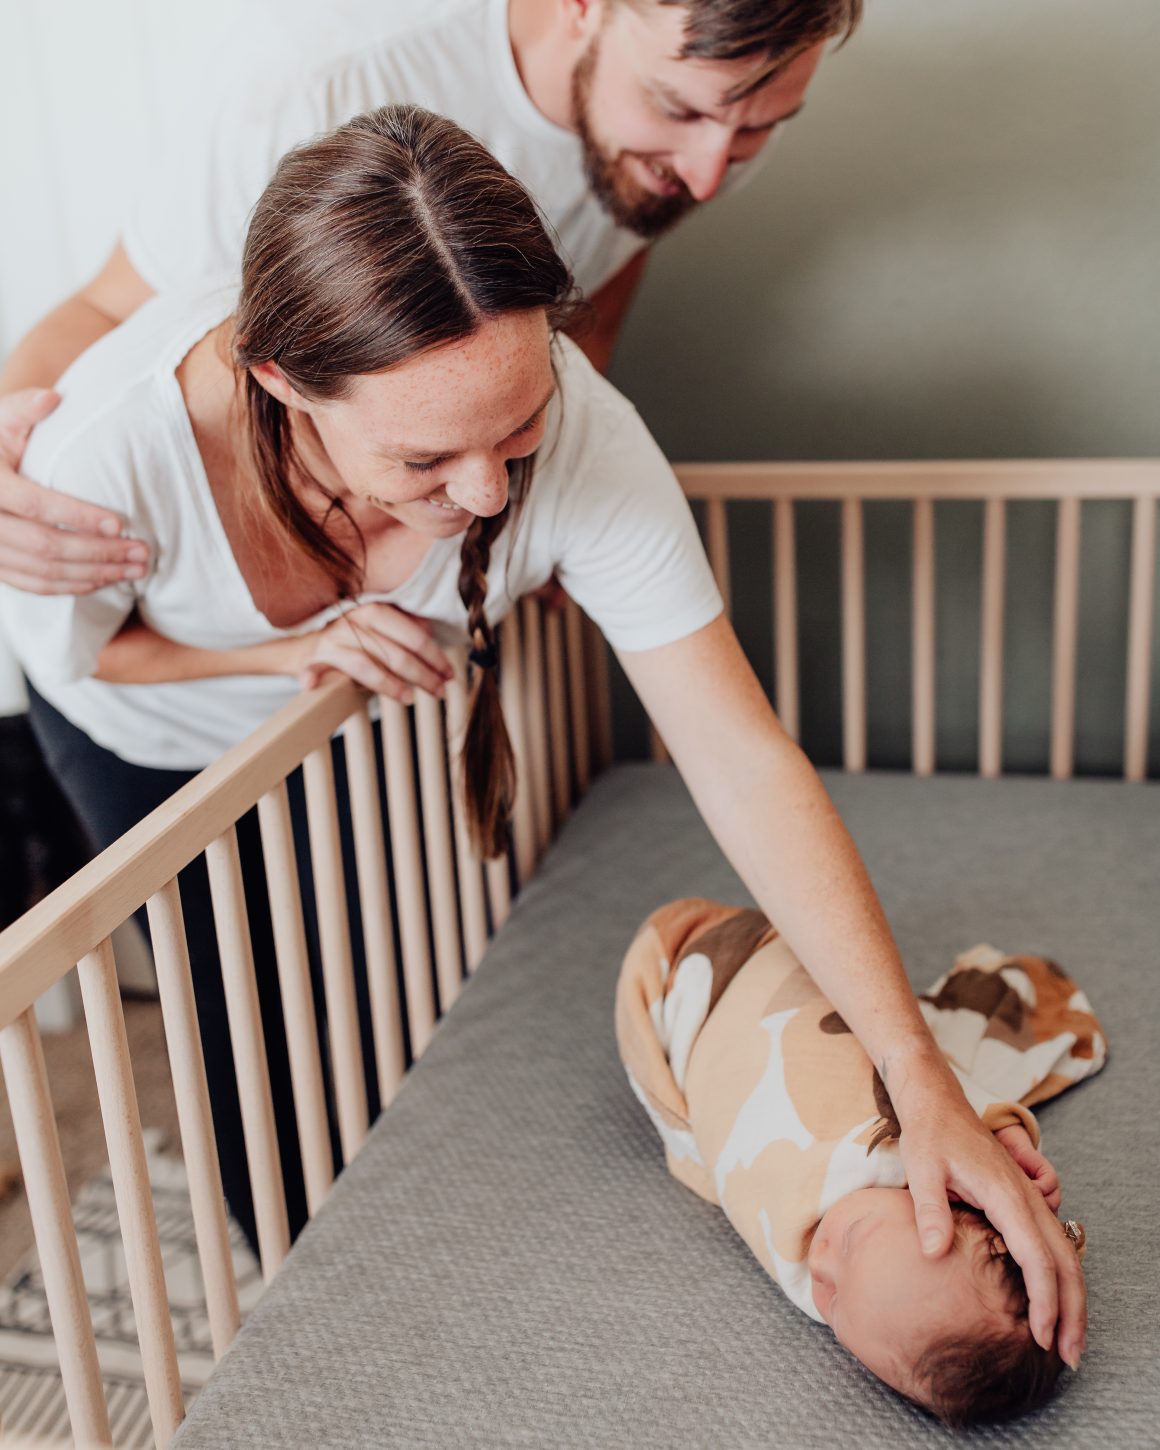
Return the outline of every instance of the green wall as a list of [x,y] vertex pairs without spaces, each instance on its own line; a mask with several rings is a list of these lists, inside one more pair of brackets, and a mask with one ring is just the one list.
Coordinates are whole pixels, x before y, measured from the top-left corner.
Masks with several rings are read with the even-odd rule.
[[[706,209],[657,247],[612,370],[672,459],[846,459],[1160,455],[1160,6],[1149,0],[867,0],[867,21],[849,44],[823,62],[803,114],[778,139],[762,174],[742,192]],[[1122,744],[1128,509],[1110,501],[1084,507],[1077,763],[1084,770],[1117,771]],[[1054,518],[1049,504],[1013,506],[1009,526],[1005,757],[1013,769],[1046,765]],[[906,765],[909,758],[909,510],[893,504],[867,509],[870,763]],[[976,745],[980,508],[939,505],[939,766],[971,769]],[[804,743],[818,761],[837,761],[840,745],[836,506],[811,505],[799,517]],[[731,538],[739,632],[764,680],[771,680],[769,525],[760,504],[732,509]],[[1156,620],[1151,765],[1160,774],[1160,618]],[[622,692],[617,715],[622,748],[643,749],[643,725]]]

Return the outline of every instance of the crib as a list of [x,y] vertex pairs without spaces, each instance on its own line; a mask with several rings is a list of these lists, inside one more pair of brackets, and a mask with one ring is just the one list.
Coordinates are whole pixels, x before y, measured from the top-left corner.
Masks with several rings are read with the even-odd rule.
[[[614,767],[609,665],[603,642],[575,606],[525,599],[503,624],[501,687],[521,780],[508,859],[481,866],[471,855],[452,770],[466,709],[463,658],[443,706],[423,695],[410,709],[336,680],[294,702],[0,935],[0,1049],[74,1435],[78,1444],[112,1444],[35,1012],[36,999],[76,970],[91,1044],[156,1444],[191,1446],[330,1444],[704,1444],[711,1424],[729,1444],[769,1443],[742,1404],[750,1390],[726,1374],[736,1422],[729,1428],[707,1370],[680,1379],[648,1350],[663,1321],[634,1322],[641,1379],[594,1341],[619,1338],[600,1288],[538,1272],[536,1229],[497,1249],[495,1263],[520,1265],[509,1321],[457,1301],[437,1266],[466,1228],[433,1191],[425,1139],[466,1160],[487,1177],[456,1115],[488,1101],[522,1137],[504,1172],[519,1180],[520,1152],[547,1154],[572,1203],[586,1191],[565,1151],[526,1115],[531,1101],[553,1103],[550,1079],[526,1065],[540,1041],[560,1072],[602,1084],[582,1093],[617,1173],[585,1160],[629,1224],[651,1211],[693,1247],[708,1233],[743,1328],[773,1336],[818,1393],[837,1348],[810,1341],[808,1366],[797,1358],[801,1323],[768,1324],[770,1294],[717,1223],[665,1178],[616,1070],[611,1039],[611,980],[629,931],[667,893],[738,894],[739,886],[706,838],[655,735],[652,764]],[[1155,932],[1148,854],[1160,846],[1148,761],[1160,462],[1123,460],[877,464],[696,464],[677,471],[702,520],[710,563],[730,607],[729,507],[739,500],[766,504],[772,530],[775,707],[791,736],[801,732],[796,506],[820,499],[840,504],[842,769],[826,779],[878,878],[884,871],[907,912],[901,875],[962,844],[944,830],[949,817],[970,831],[1042,832],[1053,850],[1086,822],[1110,855],[1055,866],[1122,898],[1113,912],[1126,960],[1092,988],[1102,1014]],[[240,1318],[175,878],[201,852],[209,869],[267,1294],[181,1428],[185,1415],[110,934],[146,905],[216,1358],[236,1340]],[[1085,500],[1128,500],[1132,517],[1122,781],[1074,781],[1081,528]],[[1049,782],[1002,778],[1007,506],[1031,498],[1055,507]],[[935,713],[937,505],[974,500],[982,505],[978,778],[937,777]],[[911,777],[868,769],[864,514],[884,500],[911,506]],[[288,1237],[234,823],[258,807],[311,1223],[282,1274]],[[381,1117],[368,1122],[330,739],[343,729]],[[932,1443],[942,1432],[847,1369],[851,1406],[828,1425],[806,1414],[786,1444],[833,1444],[843,1428],[866,1443]],[[360,1405],[335,1367],[358,1356],[334,1320],[382,1265],[401,1266],[376,1348],[386,1363],[372,1406]],[[305,779],[333,1083],[324,1083],[285,780],[301,766]],[[1010,1442],[1089,1443],[1107,1397],[1047,1411]],[[561,1002],[543,966],[565,918],[581,929],[567,954],[588,965],[580,1000]],[[1118,1412],[1118,1443],[1144,1442],[1158,1390],[1155,1373]],[[518,1214],[494,1180],[470,1220],[486,1249]],[[506,1393],[472,1400],[501,1324],[509,1324]],[[1111,1050],[1140,1071],[1142,1020],[1113,1010]],[[621,1291],[662,1311],[640,1274],[641,1230],[632,1226]],[[440,1315],[451,1318],[457,1351],[417,1377],[408,1344],[438,1353]],[[611,1213],[592,1199],[579,1222],[598,1261]],[[571,1381],[568,1325],[552,1336],[568,1303],[588,1366]],[[328,1088],[347,1169],[332,1182]],[[302,1338],[304,1322],[320,1317],[320,1283],[331,1285],[329,1329]],[[1055,911],[1083,897],[1084,880],[1047,888]],[[513,1146],[481,1118],[491,1163]],[[381,730],[387,816],[380,812],[374,731]],[[592,1154],[587,1117],[561,1134]],[[340,1253],[354,1276],[336,1300],[333,1274]],[[562,1374],[567,1413],[544,1386]],[[318,1406],[327,1381],[337,1385],[327,1415]],[[919,911],[928,946],[942,931]],[[947,932],[960,924],[947,894]],[[951,876],[979,868],[967,855]]]

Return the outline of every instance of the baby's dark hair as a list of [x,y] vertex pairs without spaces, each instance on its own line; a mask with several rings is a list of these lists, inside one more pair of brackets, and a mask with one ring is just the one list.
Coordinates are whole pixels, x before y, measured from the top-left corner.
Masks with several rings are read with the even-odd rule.
[[1008,1322],[981,1335],[950,1335],[927,1348],[915,1368],[915,1379],[922,1387],[921,1404],[952,1429],[1007,1420],[1039,1408],[1052,1396],[1064,1363],[1056,1348],[1042,1350],[1032,1335],[1029,1322],[1029,1298],[1022,1272],[992,1225],[980,1212],[962,1205],[953,1206],[956,1235],[983,1235],[1004,1304]]

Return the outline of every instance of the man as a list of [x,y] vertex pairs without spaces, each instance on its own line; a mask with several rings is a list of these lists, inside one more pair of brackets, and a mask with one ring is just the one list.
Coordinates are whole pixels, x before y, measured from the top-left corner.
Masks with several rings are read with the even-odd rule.
[[45,392],[78,354],[155,292],[237,272],[247,216],[282,153],[302,140],[389,101],[413,101],[452,118],[477,135],[538,199],[595,311],[582,342],[596,366],[605,367],[652,241],[694,207],[743,179],[778,126],[798,112],[827,40],[848,36],[860,17],[861,0],[509,0],[390,0],[344,26],[320,20],[316,32],[290,25],[263,40],[261,55],[204,125],[188,124],[181,151],[149,178],[118,245],[100,274],[42,321],[14,350],[0,378],[0,581],[35,592],[83,592],[144,573],[144,547],[120,536],[120,520],[103,510],[46,492],[16,474],[29,430],[56,402]]
[[[154,291],[237,273],[246,217],[282,153],[301,140],[386,102],[412,101],[447,115],[477,134],[537,197],[595,308],[595,325],[582,341],[596,364],[604,365],[643,267],[647,244],[748,169],[779,124],[798,112],[827,42],[847,36],[860,18],[862,0],[390,0],[389,34],[322,61],[312,43],[248,76],[207,127],[187,132],[188,156],[173,157],[145,189],[123,237],[100,275],[41,322],[13,353],[0,383],[0,481],[0,581],[36,593],[81,593],[145,573],[145,547],[120,537],[121,519],[107,511],[43,491],[15,473],[30,428],[56,404],[49,387],[79,352],[137,309]],[[952,1243],[948,1186],[987,1212],[1027,1275],[1036,1340],[1049,1347],[1059,1315],[1061,1354],[1077,1365],[1085,1334],[1082,1278],[1068,1261],[1071,1252],[1037,1194],[990,1138],[971,1129],[966,1101],[938,1089],[921,1065],[930,1041],[900,1043],[890,1088],[914,1103],[901,1139],[925,1248],[938,1256]],[[850,963],[880,1007],[886,997],[911,1002],[896,956],[887,976]]]

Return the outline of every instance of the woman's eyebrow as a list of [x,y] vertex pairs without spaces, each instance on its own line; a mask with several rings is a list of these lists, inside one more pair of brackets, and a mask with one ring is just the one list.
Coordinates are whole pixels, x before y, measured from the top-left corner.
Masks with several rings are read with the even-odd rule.
[[[403,458],[413,462],[443,461],[457,456],[455,452],[441,451],[433,452],[419,448],[411,448],[404,444],[397,444],[384,451],[382,456]],[[554,380],[551,388],[543,400],[526,420],[515,428],[508,436],[521,432],[529,427],[543,412],[557,392],[557,386]]]
[[547,407],[557,392],[557,385],[555,380],[544,399],[528,418],[512,432],[519,432],[529,427]]

